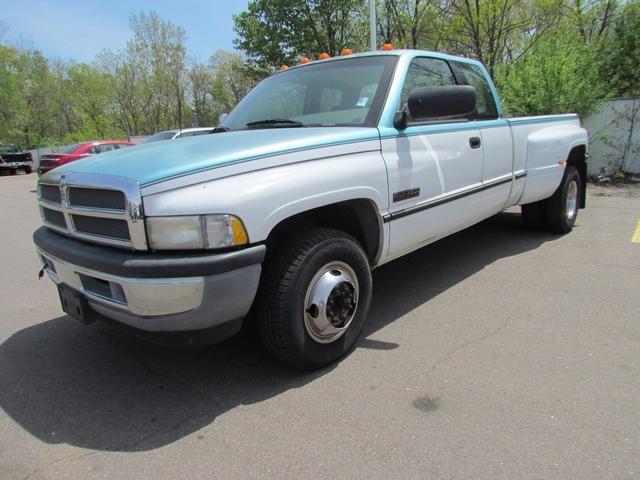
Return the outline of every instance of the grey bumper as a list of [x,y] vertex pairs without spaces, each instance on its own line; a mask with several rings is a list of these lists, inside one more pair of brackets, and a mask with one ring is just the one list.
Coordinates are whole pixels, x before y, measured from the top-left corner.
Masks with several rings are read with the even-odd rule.
[[35,232],[34,237],[41,263],[52,280],[57,283],[63,283],[82,293],[93,310],[99,314],[138,329],[151,332],[176,332],[208,329],[243,318],[248,312],[256,294],[266,247],[259,245],[236,251],[219,254],[198,253],[168,254],[135,253],[78,241],[41,228]]

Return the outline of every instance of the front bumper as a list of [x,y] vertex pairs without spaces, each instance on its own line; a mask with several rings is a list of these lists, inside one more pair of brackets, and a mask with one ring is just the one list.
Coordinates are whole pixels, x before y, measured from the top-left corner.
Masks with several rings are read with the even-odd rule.
[[103,316],[141,330],[152,332],[177,332],[209,329],[242,318],[247,314],[256,294],[266,247],[259,245],[236,251],[216,254],[206,253],[160,254],[134,252],[82,242],[41,227],[33,235],[41,263],[51,279],[58,284],[65,284],[82,293],[93,310]]

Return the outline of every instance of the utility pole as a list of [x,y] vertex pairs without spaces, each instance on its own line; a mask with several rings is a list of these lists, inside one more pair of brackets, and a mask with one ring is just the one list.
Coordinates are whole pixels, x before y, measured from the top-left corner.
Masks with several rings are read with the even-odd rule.
[[376,26],[376,5],[375,0],[369,0],[370,12],[370,37],[371,51],[377,51]]

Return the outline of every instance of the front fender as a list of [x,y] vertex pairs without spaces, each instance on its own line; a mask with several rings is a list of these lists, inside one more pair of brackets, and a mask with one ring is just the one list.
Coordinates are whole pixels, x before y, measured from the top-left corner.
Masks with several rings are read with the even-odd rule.
[[386,167],[379,150],[294,163],[244,173],[143,197],[145,216],[185,215],[223,213],[235,215],[242,219],[251,243],[265,241],[275,225],[292,216],[318,207],[354,199],[366,199],[372,202],[380,213],[388,207],[388,193]]

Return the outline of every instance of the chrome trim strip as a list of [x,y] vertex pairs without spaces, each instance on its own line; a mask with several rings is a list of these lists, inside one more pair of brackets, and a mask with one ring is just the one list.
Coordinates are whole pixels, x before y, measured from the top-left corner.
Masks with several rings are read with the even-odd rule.
[[479,184],[474,185],[465,189],[426,200],[415,205],[399,211],[383,215],[383,222],[387,223],[446,203],[463,198],[470,195],[511,182],[515,179],[521,178],[527,175],[526,171],[520,171],[512,174],[503,175]]

